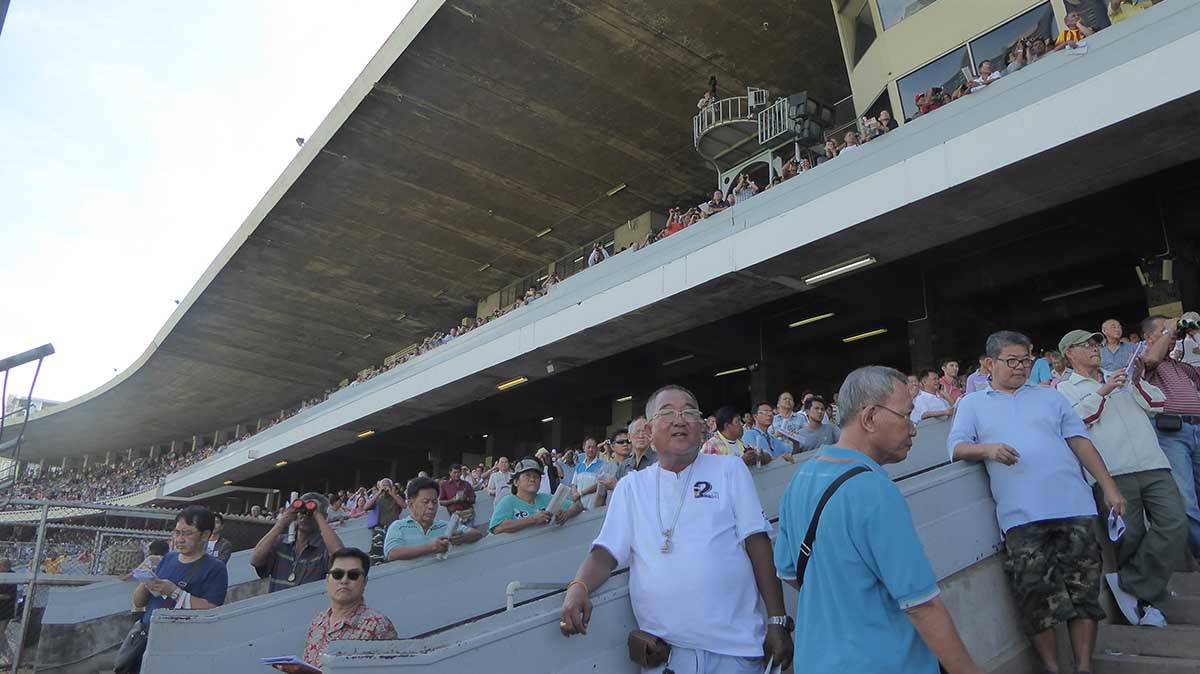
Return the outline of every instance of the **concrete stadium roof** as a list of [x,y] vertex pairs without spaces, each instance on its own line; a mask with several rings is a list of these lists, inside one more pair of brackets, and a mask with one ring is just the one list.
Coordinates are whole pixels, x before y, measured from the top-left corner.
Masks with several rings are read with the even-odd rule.
[[[224,428],[287,408],[474,312],[477,301],[643,213],[706,193],[716,179],[692,148],[690,122],[696,100],[714,74],[724,95],[754,85],[782,95],[805,89],[830,104],[850,93],[831,8],[827,0],[767,0],[749,5],[672,0],[653,3],[531,2],[419,0],[267,193],[137,361],[108,384],[30,420],[22,458],[57,458],[162,443]],[[609,198],[605,193],[622,183],[628,187]]]

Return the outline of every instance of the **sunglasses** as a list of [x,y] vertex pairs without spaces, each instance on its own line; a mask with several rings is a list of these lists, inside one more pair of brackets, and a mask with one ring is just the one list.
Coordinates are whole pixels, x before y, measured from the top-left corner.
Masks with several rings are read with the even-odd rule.
[[342,569],[332,569],[326,573],[335,581],[339,581],[347,577],[352,581],[357,581],[361,577],[366,576],[364,571],[357,569],[346,570]]
[[302,511],[313,512],[317,510],[319,505],[316,501],[312,500],[305,501],[301,499],[297,499],[291,502],[291,507],[298,511]]

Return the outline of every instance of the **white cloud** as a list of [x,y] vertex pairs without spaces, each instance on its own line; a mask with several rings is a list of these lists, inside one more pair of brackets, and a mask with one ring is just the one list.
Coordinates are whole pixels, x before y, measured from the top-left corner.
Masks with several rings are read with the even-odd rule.
[[[35,396],[66,400],[98,387],[134,361],[296,152],[295,138],[309,136],[412,5],[412,1],[361,0],[350,10],[315,1],[168,3],[155,2],[79,3],[63,1],[13,4],[0,41],[0,80],[7,83],[0,111],[0,214],[0,288],[6,300],[0,332],[0,358],[51,340],[59,352],[46,361]],[[32,369],[24,368],[10,382],[10,391],[25,392]]]

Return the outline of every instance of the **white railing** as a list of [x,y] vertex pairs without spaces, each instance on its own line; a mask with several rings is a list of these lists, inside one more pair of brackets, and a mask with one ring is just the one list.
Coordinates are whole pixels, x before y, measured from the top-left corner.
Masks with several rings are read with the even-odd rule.
[[693,119],[693,128],[694,146],[698,148],[700,139],[707,131],[716,126],[735,121],[754,121],[755,117],[751,110],[750,100],[744,96],[740,96],[718,100],[702,109]]
[[758,126],[758,143],[764,144],[790,130],[792,125],[788,115],[788,99],[781,98],[773,104],[757,114]]

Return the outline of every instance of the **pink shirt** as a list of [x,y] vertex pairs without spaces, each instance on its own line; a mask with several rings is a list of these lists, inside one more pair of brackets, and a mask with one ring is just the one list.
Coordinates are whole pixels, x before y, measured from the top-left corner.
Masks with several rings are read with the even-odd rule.
[[945,395],[949,398],[949,402],[952,404],[956,403],[958,399],[962,397],[963,391],[959,386],[956,378],[950,378],[944,375],[939,379],[945,391]]

